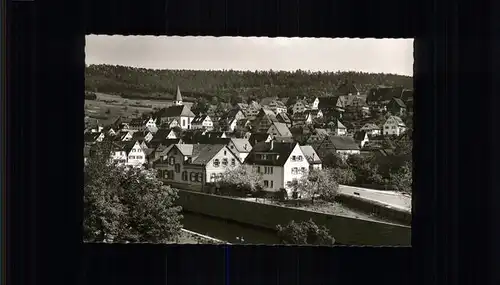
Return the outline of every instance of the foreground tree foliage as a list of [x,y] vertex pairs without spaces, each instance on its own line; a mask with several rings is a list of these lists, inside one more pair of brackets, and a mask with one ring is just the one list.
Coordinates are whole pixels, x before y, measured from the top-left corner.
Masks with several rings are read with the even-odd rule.
[[226,170],[223,174],[222,178],[218,181],[222,188],[223,187],[229,187],[238,191],[242,192],[255,193],[261,189],[263,185],[262,175],[253,170],[252,166],[248,165],[240,165],[240,166]]
[[330,200],[334,198],[337,194],[338,190],[338,184],[331,169],[324,168],[326,169],[311,169],[308,173],[303,175],[300,179],[293,180],[286,185],[291,188],[293,192],[297,193],[299,196],[309,198],[311,199],[311,203],[314,204],[315,198],[320,197],[324,199]]
[[376,184],[381,185],[384,183],[383,179],[378,170],[378,165],[372,162],[372,157],[367,157],[360,155],[350,155],[347,160],[347,163],[352,169],[356,178],[355,184]]
[[292,221],[285,226],[279,225],[277,226],[278,236],[283,244],[310,245],[331,245],[335,244],[335,240],[330,234],[327,228],[323,226],[319,226],[315,224],[312,220],[299,222]]
[[178,193],[174,190],[157,179],[155,170],[146,170],[119,166],[109,161],[110,145],[102,142],[94,151],[84,168],[84,240],[94,242],[112,241],[117,242],[147,242],[162,243],[176,241],[179,236],[182,227],[181,222],[180,207],[173,205]]
[[413,171],[411,162],[406,162],[404,166],[397,172],[393,174],[391,173],[390,177],[391,184],[395,186],[397,190],[406,193],[411,193],[412,191],[412,171]]

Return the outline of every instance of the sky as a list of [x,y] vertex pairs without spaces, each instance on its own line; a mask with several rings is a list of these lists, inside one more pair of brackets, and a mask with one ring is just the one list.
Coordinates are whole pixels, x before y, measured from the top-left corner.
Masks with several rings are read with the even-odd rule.
[[255,37],[209,37],[123,36],[90,35],[86,37],[86,64],[107,64],[158,69],[220,70],[224,69],[243,70],[275,70],[294,71],[299,69],[314,71],[355,71],[377,73],[389,73],[413,76],[413,39],[355,39],[343,38],[339,39],[321,38],[277,38]]

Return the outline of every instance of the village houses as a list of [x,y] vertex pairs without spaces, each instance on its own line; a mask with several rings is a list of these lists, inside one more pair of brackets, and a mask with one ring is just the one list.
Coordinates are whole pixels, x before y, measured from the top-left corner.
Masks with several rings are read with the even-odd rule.
[[191,128],[194,129],[203,129],[212,130],[213,128],[213,122],[209,116],[200,114],[193,119],[191,123]]
[[200,191],[204,190],[208,183],[213,183],[220,179],[226,170],[240,166],[241,163],[238,157],[224,145],[192,144],[177,144],[171,146],[167,154],[164,159],[156,162],[155,167],[158,171],[158,175],[163,182],[171,186]]
[[262,174],[263,184],[264,191],[269,191],[276,192],[283,188],[291,195],[291,189],[288,183],[295,179],[300,179],[303,175],[308,173],[310,165],[301,148],[298,143],[284,143],[271,141],[267,143],[262,142],[255,145],[245,161],[245,164],[252,165],[254,169],[258,173]]

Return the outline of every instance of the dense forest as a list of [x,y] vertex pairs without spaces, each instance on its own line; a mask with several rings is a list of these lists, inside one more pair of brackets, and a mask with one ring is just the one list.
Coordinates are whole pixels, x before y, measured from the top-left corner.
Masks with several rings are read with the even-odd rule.
[[229,102],[236,98],[241,100],[256,99],[267,97],[321,96],[335,94],[337,86],[343,82],[348,81],[353,81],[361,93],[378,85],[393,86],[402,86],[412,90],[413,81],[412,77],[392,74],[379,74],[356,72],[311,72],[299,70],[294,72],[276,71],[256,71],[214,70],[210,71],[192,70],[159,70],[108,65],[91,65],[86,67],[86,90],[90,91],[120,95],[125,98],[162,99],[172,99],[179,85],[185,101],[193,101],[197,98],[204,97],[210,100]]

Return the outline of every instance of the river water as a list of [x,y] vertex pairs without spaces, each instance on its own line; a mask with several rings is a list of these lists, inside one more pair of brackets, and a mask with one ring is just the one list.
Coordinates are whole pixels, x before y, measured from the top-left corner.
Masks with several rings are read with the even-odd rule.
[[[221,219],[190,212],[183,211],[184,218],[182,222],[185,229],[192,231],[218,239],[234,244],[279,244],[279,240],[275,231],[268,229],[262,228]],[[243,243],[241,240],[243,237]]]

